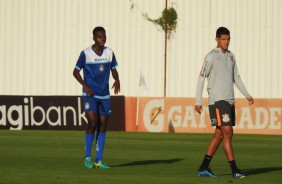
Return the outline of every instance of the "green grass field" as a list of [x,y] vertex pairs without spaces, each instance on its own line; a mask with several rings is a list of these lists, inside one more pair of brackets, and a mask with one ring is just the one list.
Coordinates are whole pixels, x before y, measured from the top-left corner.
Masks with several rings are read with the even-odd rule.
[[159,133],[138,133],[108,132],[107,137],[104,155],[104,161],[113,168],[109,169],[86,169],[83,167],[84,147],[84,131],[16,131],[0,130],[0,183],[10,184],[14,183],[21,184],[29,184],[34,183],[39,184],[46,183],[50,184],[57,183],[101,183],[105,184],[120,183],[144,184],[153,183],[171,183],[175,184],[190,183],[244,183],[251,184],[264,183],[268,184],[273,183],[281,183],[282,173],[282,136],[266,135],[246,135],[236,134],[233,139],[233,145],[238,166],[248,175],[245,179],[233,179],[230,174],[230,169],[225,158],[222,147],[218,151],[212,161],[211,166],[215,174],[222,176],[218,178],[204,178],[196,176],[196,171],[200,164],[205,153],[211,134],[181,134]]

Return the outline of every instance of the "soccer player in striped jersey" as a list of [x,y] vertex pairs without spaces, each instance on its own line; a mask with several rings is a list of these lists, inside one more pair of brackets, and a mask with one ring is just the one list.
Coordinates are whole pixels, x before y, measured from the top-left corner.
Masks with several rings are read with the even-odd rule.
[[[86,129],[85,140],[85,151],[84,166],[87,168],[93,168],[94,166],[97,168],[111,168],[102,161],[105,142],[106,131],[108,118],[111,114],[110,96],[109,87],[110,72],[115,81],[114,82],[112,88],[114,88],[114,93],[117,94],[120,92],[120,82],[118,73],[116,69],[118,65],[116,58],[112,49],[105,46],[106,40],[106,30],[102,27],[95,27],[93,31],[93,39],[95,43],[81,52],[73,71],[73,75],[83,88],[83,105],[88,124]],[[94,137],[96,131],[96,153],[95,164],[92,159],[91,152],[92,147],[95,136]],[[80,72],[83,68],[83,79]]]
[[202,110],[202,95],[205,79],[206,77],[208,81],[207,89],[209,96],[208,100],[209,106],[209,112],[211,121],[211,125],[216,127],[215,132],[209,144],[207,152],[198,171],[198,176],[216,177],[218,176],[214,175],[209,167],[210,162],[222,141],[224,152],[231,168],[233,178],[244,178],[245,174],[240,171],[237,166],[235,161],[232,144],[233,128],[235,124],[234,88],[234,83],[242,94],[246,97],[250,105],[255,102],[246,89],[240,77],[234,55],[231,51],[228,50],[230,39],[230,33],[228,29],[224,27],[219,27],[216,32],[216,37],[217,47],[208,53],[205,59],[198,79],[197,88],[195,110],[200,114]]

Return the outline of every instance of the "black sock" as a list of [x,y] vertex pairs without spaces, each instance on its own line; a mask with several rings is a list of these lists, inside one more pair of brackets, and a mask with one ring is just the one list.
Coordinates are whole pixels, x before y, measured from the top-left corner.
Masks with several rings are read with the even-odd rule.
[[206,154],[199,169],[199,171],[207,170],[211,161],[212,158],[213,157]]
[[231,166],[232,173],[238,173],[239,171],[239,170],[236,164],[235,160],[233,160],[229,161],[230,168]]

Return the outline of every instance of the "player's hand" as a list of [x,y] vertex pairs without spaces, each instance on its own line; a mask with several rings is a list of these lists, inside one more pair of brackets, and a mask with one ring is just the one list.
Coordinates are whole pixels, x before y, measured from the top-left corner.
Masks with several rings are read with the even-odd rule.
[[200,115],[202,111],[202,106],[200,105],[195,105],[195,111],[199,113]]
[[114,93],[117,94],[120,92],[120,84],[119,80],[115,80],[114,85],[113,83],[112,90],[114,87]]
[[249,105],[252,105],[254,102],[254,100],[251,96],[247,98]]
[[84,91],[86,92],[87,96],[93,97],[94,95],[94,91],[93,93],[92,89],[87,86],[83,86]]

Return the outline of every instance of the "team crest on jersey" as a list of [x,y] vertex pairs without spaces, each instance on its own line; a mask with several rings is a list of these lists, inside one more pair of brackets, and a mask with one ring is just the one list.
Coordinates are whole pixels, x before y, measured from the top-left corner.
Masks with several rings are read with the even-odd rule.
[[90,107],[89,103],[85,103],[85,109],[89,109]]
[[230,119],[229,114],[226,114],[226,113],[222,115],[223,119],[222,117],[222,121],[226,123],[230,121]]
[[104,71],[104,66],[102,65],[100,65],[99,68],[100,71]]

